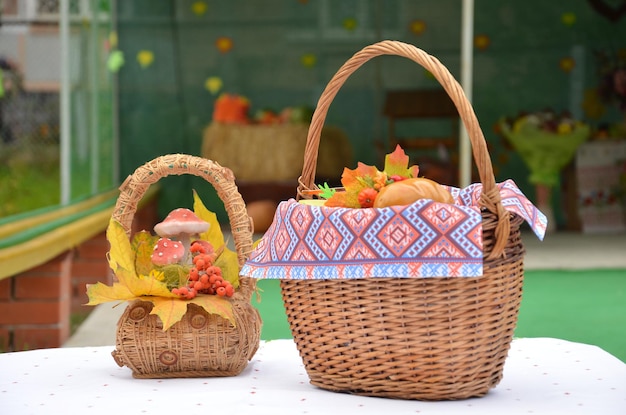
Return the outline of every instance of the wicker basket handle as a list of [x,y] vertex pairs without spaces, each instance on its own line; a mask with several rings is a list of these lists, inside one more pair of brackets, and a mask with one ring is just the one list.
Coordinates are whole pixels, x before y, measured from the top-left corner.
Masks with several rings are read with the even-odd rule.
[[[213,161],[199,157],[182,154],[172,154],[159,157],[137,168],[133,174],[129,176],[119,188],[120,192],[112,216],[116,220],[122,225],[126,233],[130,237],[132,222],[139,202],[146,192],[150,185],[167,176],[189,174],[198,176],[204,179],[214,187],[223,203],[227,212],[240,268],[246,260],[252,249],[252,224],[247,212],[245,204],[236,186],[233,172]],[[241,293],[246,296],[251,296],[255,288],[254,279],[241,278]]]
[[483,188],[480,202],[482,207],[495,214],[497,219],[497,223],[495,233],[496,241],[488,258],[498,257],[502,255],[508,239],[510,231],[509,215],[502,205],[500,193],[496,185],[491,161],[485,139],[471,104],[465,95],[463,89],[447,69],[439,60],[420,49],[412,45],[397,41],[383,41],[364,48],[351,57],[336,73],[326,87],[319,100],[308,131],[307,141],[305,149],[302,175],[299,180],[298,198],[304,198],[303,191],[316,188],[314,183],[315,177],[319,145],[321,133],[328,110],[335,96],[350,75],[366,62],[374,57],[385,55],[396,55],[408,58],[419,64],[432,73],[448,94],[456,107],[468,133],[472,146],[473,156],[476,163]]

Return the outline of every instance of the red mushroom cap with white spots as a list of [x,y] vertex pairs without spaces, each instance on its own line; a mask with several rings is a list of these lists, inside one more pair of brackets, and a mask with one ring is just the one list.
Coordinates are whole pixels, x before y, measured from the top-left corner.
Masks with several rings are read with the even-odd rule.
[[160,238],[154,248],[151,258],[153,264],[161,266],[173,264],[177,263],[183,259],[185,254],[185,249],[182,243],[165,238]]
[[161,222],[154,226],[154,230],[159,236],[166,237],[171,237],[183,234],[191,235],[205,233],[209,228],[210,224],[202,220],[190,210],[185,208],[177,208],[168,214],[168,216]]

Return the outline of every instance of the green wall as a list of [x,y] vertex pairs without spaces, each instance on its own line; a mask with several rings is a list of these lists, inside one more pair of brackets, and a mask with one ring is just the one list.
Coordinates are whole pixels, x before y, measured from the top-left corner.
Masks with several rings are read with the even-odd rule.
[[[210,122],[215,98],[204,86],[206,79],[215,75],[223,80],[223,92],[241,93],[251,99],[252,111],[266,107],[278,109],[294,105],[315,105],[321,92],[336,70],[353,54],[366,45],[385,39],[401,40],[416,45],[438,58],[459,78],[461,0],[420,1],[402,0],[370,1],[274,0],[255,1],[235,0],[194,1],[135,0],[117,2],[117,28],[120,48],[126,57],[119,74],[121,160],[122,178],[139,165],[159,155],[178,152],[200,155],[203,128]],[[625,47],[618,41],[626,38],[626,19],[613,24],[598,14],[583,0],[559,1],[480,0],[475,2],[475,34],[488,36],[489,47],[474,51],[473,105],[490,146],[498,182],[512,177],[529,197],[534,198],[534,191],[527,181],[527,170],[517,155],[503,147],[499,136],[493,132],[493,126],[500,117],[549,107],[557,111],[568,110],[583,118],[580,106],[584,89],[594,86],[593,49]],[[381,115],[384,90],[436,86],[435,81],[415,63],[399,57],[379,57],[368,63],[350,78],[331,106],[326,123],[340,126],[347,132],[355,149],[355,159],[371,164],[378,163],[373,144],[386,138],[386,121]],[[219,202],[215,202],[211,187],[193,178],[164,179],[161,208],[164,214],[173,207],[191,205],[191,187],[197,189],[211,208],[223,216]],[[151,51],[155,60],[147,67],[141,67],[136,58],[141,49]],[[214,43],[220,37],[232,38],[233,48],[227,53],[219,52]],[[560,68],[559,61],[567,56],[574,58],[575,66],[569,73]],[[302,64],[301,57],[307,53],[316,57],[316,65],[309,67]],[[426,30],[415,34],[410,28],[413,21],[423,21]],[[192,6],[198,2],[207,5],[204,13],[195,13]],[[563,22],[563,15],[573,16],[575,21]],[[350,30],[345,27],[347,21],[357,24]],[[608,113],[607,120],[619,115]]]

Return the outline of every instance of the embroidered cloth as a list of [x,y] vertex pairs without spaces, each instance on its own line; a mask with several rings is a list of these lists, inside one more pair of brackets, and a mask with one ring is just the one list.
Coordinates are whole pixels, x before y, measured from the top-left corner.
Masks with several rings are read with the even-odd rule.
[[[242,268],[240,275],[260,279],[322,279],[387,278],[472,277],[482,276],[483,270],[482,220],[478,202],[483,184],[477,183],[462,189],[448,187],[455,200],[455,204],[438,203],[431,200],[420,200],[410,205],[381,208],[355,209],[305,205],[292,199],[279,203],[272,224]],[[522,193],[511,179],[499,184],[503,205],[506,209],[523,217],[538,237],[543,240],[548,220]]]

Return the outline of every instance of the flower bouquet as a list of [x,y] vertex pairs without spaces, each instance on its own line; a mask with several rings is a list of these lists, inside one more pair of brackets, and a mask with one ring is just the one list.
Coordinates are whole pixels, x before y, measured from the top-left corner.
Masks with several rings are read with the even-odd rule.
[[501,133],[519,154],[531,172],[529,179],[531,183],[552,187],[559,184],[559,175],[562,169],[573,159],[579,146],[589,138],[590,132],[590,127],[580,121],[575,120],[565,114],[558,116],[549,111],[521,115],[512,120],[506,119],[501,120],[499,124]]
[[504,119],[499,122],[499,130],[520,156],[530,171],[529,181],[536,186],[537,205],[548,217],[549,231],[556,229],[551,205],[551,198],[552,188],[560,183],[560,173],[565,166],[572,161],[578,148],[590,137],[590,128],[587,124],[573,119],[567,114],[557,115],[550,111],[528,114],[523,114],[512,120]]
[[[248,279],[239,279],[239,269],[251,247],[251,225],[231,172],[208,160],[184,155],[172,155],[159,158],[141,167],[122,186],[120,196],[107,230],[109,245],[108,262],[117,279],[111,286],[100,283],[88,286],[89,306],[113,301],[130,303],[119,322],[114,357],[117,363],[132,368],[134,377],[150,378],[171,377],[231,376],[241,372],[258,347],[260,335],[260,319],[258,313],[249,303],[255,284]],[[227,247],[216,215],[206,208],[194,190],[193,195],[193,210],[181,208],[174,210],[154,228],[157,236],[142,230],[129,239],[129,230],[136,204],[148,184],[167,174],[198,174],[215,186],[229,214],[237,253]]]

